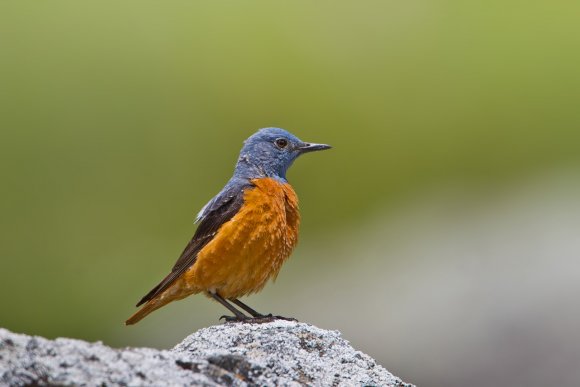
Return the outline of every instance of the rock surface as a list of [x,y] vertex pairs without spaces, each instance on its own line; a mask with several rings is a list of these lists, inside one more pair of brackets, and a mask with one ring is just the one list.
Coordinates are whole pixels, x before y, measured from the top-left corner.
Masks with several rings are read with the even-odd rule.
[[255,386],[290,386],[309,385],[332,386],[410,386],[391,374],[367,355],[355,350],[335,331],[326,331],[307,324],[280,320],[262,324],[238,324],[231,323],[205,328],[189,336],[170,351],[145,348],[114,349],[99,343],[89,343],[79,340],[61,338],[52,340],[13,333],[0,328],[0,386],[107,386],[111,385],[132,386]]

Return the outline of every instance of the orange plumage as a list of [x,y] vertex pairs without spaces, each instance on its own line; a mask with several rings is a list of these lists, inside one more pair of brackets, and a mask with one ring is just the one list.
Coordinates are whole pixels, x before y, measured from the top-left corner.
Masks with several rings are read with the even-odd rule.
[[198,254],[197,261],[185,274],[184,279],[186,286],[194,293],[215,289],[223,298],[236,298],[259,291],[264,287],[268,279],[276,277],[283,263],[290,255],[298,240],[299,217],[297,196],[291,186],[271,178],[252,179],[256,187],[244,193],[244,204],[238,213],[228,222],[223,225],[214,239]]
[[282,265],[289,256],[297,243],[300,219],[297,196],[290,185],[271,178],[251,179],[255,187],[244,192],[244,203],[236,215],[230,220],[222,225],[213,239],[199,252],[195,263],[167,289],[146,303],[143,307],[127,320],[126,324],[134,324],[153,311],[172,301],[181,299],[193,294],[203,292],[218,292],[223,298],[233,299],[262,290],[270,278],[275,279]]

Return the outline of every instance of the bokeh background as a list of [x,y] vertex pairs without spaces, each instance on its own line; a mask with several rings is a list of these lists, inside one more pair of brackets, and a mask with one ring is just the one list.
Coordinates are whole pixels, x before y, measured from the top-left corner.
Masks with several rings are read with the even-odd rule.
[[357,347],[409,382],[429,386],[576,385],[580,377],[580,108],[580,3],[564,1],[410,1],[192,2],[188,1],[6,2],[0,3],[0,326],[22,333],[100,340],[109,345],[171,347],[193,331],[216,323],[224,308],[199,296],[169,305],[133,327],[122,326],[137,300],[165,275],[193,233],[195,214],[228,180],[243,140],[261,126],[281,126],[306,140],[333,144],[333,151],[304,156],[288,174],[300,197],[303,217],[301,243],[275,283],[247,301],[259,310],[289,315],[327,329],[338,329]]

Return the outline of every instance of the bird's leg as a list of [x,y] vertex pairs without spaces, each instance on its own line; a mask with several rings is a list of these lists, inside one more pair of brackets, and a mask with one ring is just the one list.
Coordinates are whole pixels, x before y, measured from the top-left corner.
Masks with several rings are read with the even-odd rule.
[[271,314],[265,315],[261,314],[250,307],[244,303],[237,299],[231,299],[229,300],[247,312],[253,317],[253,321],[260,322],[267,322],[279,319],[279,320],[298,321],[293,318],[289,318],[277,315],[275,316]]
[[231,316],[225,316],[225,315],[220,317],[220,321],[223,317],[227,322],[240,321],[246,320],[249,318],[226,301],[223,297],[216,293],[208,292],[209,295],[224,306],[229,310],[235,315],[235,317]]
[[230,301],[240,307],[251,315],[252,317],[257,318],[272,317],[272,314],[266,315],[261,314],[244,303],[237,299],[230,299]]

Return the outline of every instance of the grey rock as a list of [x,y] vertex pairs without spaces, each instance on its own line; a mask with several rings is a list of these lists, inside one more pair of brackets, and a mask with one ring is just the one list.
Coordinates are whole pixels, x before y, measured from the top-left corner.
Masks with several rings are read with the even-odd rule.
[[296,386],[303,385],[326,386],[410,386],[394,376],[368,356],[352,348],[347,341],[341,338],[339,332],[323,330],[308,324],[279,320],[262,324],[232,323],[205,328],[189,336],[170,351],[145,348],[114,349],[99,343],[90,343],[79,340],[61,338],[53,340],[13,333],[0,328],[0,386],[255,386]]

